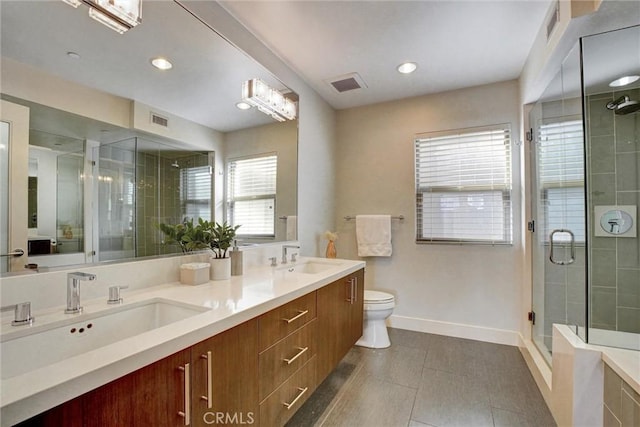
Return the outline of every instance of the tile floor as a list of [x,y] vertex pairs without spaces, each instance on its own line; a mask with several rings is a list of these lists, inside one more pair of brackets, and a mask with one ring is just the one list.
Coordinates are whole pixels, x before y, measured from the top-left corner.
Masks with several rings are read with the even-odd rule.
[[477,426],[544,427],[556,425],[518,349],[515,347],[389,328],[392,345],[389,349],[369,349],[355,346],[336,369],[320,386],[289,422],[288,427],[326,426],[369,427]]

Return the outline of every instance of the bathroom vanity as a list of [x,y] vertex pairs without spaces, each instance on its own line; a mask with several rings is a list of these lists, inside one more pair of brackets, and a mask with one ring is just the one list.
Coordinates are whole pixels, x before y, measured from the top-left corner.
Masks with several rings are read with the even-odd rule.
[[[150,302],[170,313],[167,304],[188,304],[201,310],[185,318],[74,357],[7,378],[3,371],[2,390],[3,397],[2,426],[28,419],[21,425],[70,426],[96,425],[105,426],[146,425],[168,426],[203,425],[251,425],[274,426],[284,425],[344,356],[362,334],[363,318],[364,262],[307,258],[296,263],[273,268],[258,268],[230,280],[195,286],[172,284],[146,289],[127,297],[119,310]],[[87,334],[100,327],[103,317],[94,317],[84,322],[94,323]],[[52,384],[43,384],[48,380],[38,377],[48,372],[54,377]],[[101,308],[87,303],[84,316]],[[24,381],[36,380],[30,392]],[[4,397],[13,396],[8,403]]]

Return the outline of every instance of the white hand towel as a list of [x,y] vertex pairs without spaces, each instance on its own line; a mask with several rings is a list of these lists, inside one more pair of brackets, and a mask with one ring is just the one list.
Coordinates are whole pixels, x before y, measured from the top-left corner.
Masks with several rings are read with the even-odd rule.
[[362,257],[375,256],[389,257],[392,253],[391,236],[391,215],[358,215],[356,218],[356,235],[358,246],[358,255]]
[[293,215],[289,215],[286,219],[286,240],[291,241],[293,240],[297,240],[297,216]]

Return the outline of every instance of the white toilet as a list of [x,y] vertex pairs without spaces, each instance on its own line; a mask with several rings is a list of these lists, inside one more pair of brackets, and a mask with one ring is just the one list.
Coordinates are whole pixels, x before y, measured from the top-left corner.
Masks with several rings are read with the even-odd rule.
[[389,338],[385,321],[392,313],[395,306],[395,297],[388,293],[371,290],[364,290],[364,326],[363,335],[355,344],[359,346],[373,348],[385,348],[391,345]]

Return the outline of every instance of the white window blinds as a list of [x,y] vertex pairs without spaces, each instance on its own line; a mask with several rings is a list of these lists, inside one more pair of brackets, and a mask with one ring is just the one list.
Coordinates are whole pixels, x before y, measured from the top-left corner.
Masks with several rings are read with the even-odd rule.
[[[582,121],[559,118],[554,118],[538,125],[537,157],[538,163],[538,181],[542,212],[537,213],[539,218],[544,218],[544,229],[539,238],[548,241],[551,230],[562,229],[570,229],[574,234],[576,242],[585,242],[585,210],[584,187],[584,150]],[[564,240],[569,241],[569,235],[561,233],[554,240],[560,241]]]
[[180,170],[180,180],[181,200],[184,217],[192,219],[196,222],[199,217],[207,220],[211,220],[212,173],[211,166],[205,166],[185,168]]
[[415,139],[416,207],[416,242],[421,243],[454,242],[488,244],[512,244],[511,193],[511,141],[509,124],[487,127],[424,134]]
[[263,237],[275,237],[275,215],[277,164],[277,155],[270,154],[257,157],[230,160],[228,164],[228,174],[227,197],[228,207],[227,214],[228,222],[232,225],[242,225],[238,230],[238,236]]

